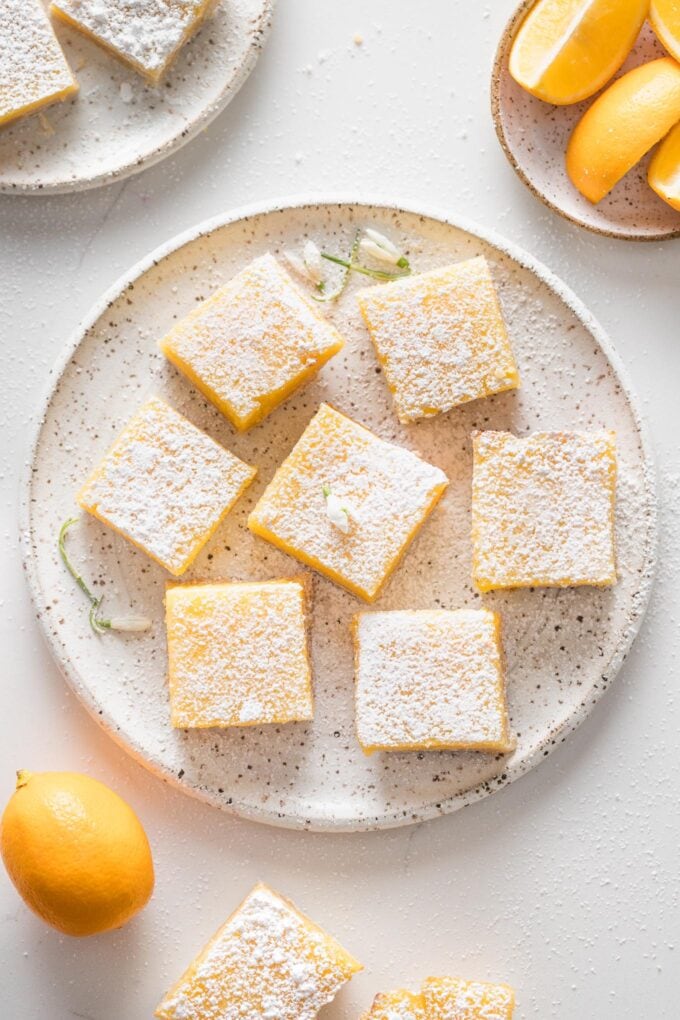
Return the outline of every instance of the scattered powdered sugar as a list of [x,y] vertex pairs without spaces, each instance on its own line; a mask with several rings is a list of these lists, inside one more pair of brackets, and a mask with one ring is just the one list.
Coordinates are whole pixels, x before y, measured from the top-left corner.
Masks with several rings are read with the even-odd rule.
[[505,690],[496,614],[488,609],[451,611],[441,610],[375,612],[358,614],[355,621],[356,661],[356,704],[357,730],[360,742],[366,750],[383,750],[452,747],[500,751],[511,750],[505,699]]
[[361,1020],[426,1020],[424,1001],[421,995],[417,995],[405,990],[398,990],[388,993],[384,993],[377,995],[370,1010],[364,1014]]
[[163,1020],[313,1020],[320,1009],[334,998],[340,987],[361,967],[333,939],[305,918],[292,906],[264,885],[258,885],[207,946],[159,1006],[155,1015]]
[[214,4],[214,0],[54,0],[53,7],[57,15],[61,14],[142,71],[153,77],[159,76],[186,39],[194,32]]
[[77,498],[82,507],[123,534],[174,574],[181,573],[207,540],[215,527],[254,477],[255,470],[224,449],[160,399],[152,398],[134,416],[82,488]]
[[514,1012],[515,1000],[514,990],[505,985],[485,983],[445,977],[428,979],[423,986],[423,993],[428,1020],[511,1020]]
[[343,341],[339,334],[298,290],[273,256],[267,253],[254,261],[185,318],[161,342],[161,348],[180,368],[187,367],[197,385],[242,427],[259,419],[341,348]]
[[516,365],[487,261],[480,256],[388,284],[364,289],[358,293],[357,299],[389,384],[400,420],[406,422],[433,415],[465,402],[516,387],[519,383]]
[[168,589],[166,597],[170,692],[173,726],[183,728],[264,724],[309,720],[313,717],[311,675],[307,651],[304,584],[293,579],[284,581],[178,585]]
[[472,520],[475,582],[482,591],[498,587],[598,585],[614,584],[616,577],[614,545],[614,508],[616,477],[615,433],[609,431],[591,432],[539,432],[522,439],[503,432],[479,432],[473,438],[474,452]]
[[28,108],[49,103],[76,89],[76,84],[41,3],[37,0],[0,0],[0,122]]
[[[284,461],[252,513],[248,525],[261,536],[285,545],[290,553],[370,600],[376,595],[449,482],[443,472],[404,448],[388,443],[328,405],[323,403],[288,458]],[[351,525],[347,533],[335,526],[326,513],[324,486],[351,507]]]

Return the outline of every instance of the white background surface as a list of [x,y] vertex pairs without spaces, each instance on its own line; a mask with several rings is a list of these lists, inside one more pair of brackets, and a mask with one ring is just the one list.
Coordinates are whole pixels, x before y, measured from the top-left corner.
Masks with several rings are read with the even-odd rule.
[[[680,730],[677,673],[680,512],[678,285],[679,240],[643,246],[586,235],[541,207],[515,177],[497,145],[488,108],[488,81],[493,49],[513,3],[470,0],[341,0],[279,0],[272,36],[252,79],[213,126],[173,159],[119,185],[80,196],[0,199],[0,327],[4,356],[0,463],[3,560],[0,621],[4,666],[0,688],[0,801],[9,798],[15,768],[86,770],[114,787],[137,808],[152,841],[157,869],[157,892],[145,912],[120,932],[76,942],[51,931],[26,910],[3,873],[0,877],[0,1016],[5,1020],[148,1020],[161,994],[258,877],[292,897],[367,965],[323,1016],[355,1020],[377,991],[444,972],[513,983],[518,989],[518,1019],[676,1020],[679,961],[677,735]],[[535,254],[571,285],[611,334],[638,389],[656,448],[662,507],[660,569],[651,611],[619,680],[580,730],[537,770],[499,794],[446,819],[381,834],[328,836],[269,829],[228,817],[162,785],[113,745],[68,692],[39,636],[22,576],[16,519],[19,478],[24,469],[30,423],[49,370],[67,337],[100,293],[145,252],[199,220],[247,202],[313,190],[391,196],[442,207],[496,229]]]

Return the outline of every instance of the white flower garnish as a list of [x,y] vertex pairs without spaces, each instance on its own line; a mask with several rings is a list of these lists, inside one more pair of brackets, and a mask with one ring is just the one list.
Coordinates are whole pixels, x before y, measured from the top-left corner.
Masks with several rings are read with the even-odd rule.
[[283,257],[291,269],[301,278],[309,282],[315,282],[312,278],[302,258],[293,251],[287,250],[283,252]]
[[144,632],[150,629],[152,624],[150,619],[142,616],[128,615],[129,616],[112,617],[107,621],[109,629],[121,632],[139,633]]
[[349,533],[352,514],[351,508],[347,500],[341,498],[331,492],[330,486],[326,484],[322,489],[326,504],[326,512],[328,517],[332,524],[339,528],[345,534]]
[[313,240],[306,239],[303,249],[303,259],[310,278],[317,284],[321,282],[323,278],[323,262],[320,250]]
[[379,261],[396,266],[407,267],[408,263],[403,254],[389,238],[372,228],[366,228],[365,236],[360,242],[360,250],[363,255],[368,255]]

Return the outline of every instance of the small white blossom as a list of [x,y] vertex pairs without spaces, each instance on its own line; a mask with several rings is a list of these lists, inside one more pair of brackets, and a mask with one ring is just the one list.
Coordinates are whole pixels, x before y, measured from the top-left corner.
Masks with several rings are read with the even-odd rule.
[[332,524],[339,528],[344,534],[349,533],[352,514],[352,510],[348,501],[332,493],[329,486],[325,485],[323,488],[323,493],[326,503],[326,512],[328,517]]
[[323,276],[323,262],[319,248],[312,239],[307,239],[304,244],[303,253],[304,263],[311,279],[316,283],[321,283]]
[[371,256],[377,260],[393,265],[398,265],[403,258],[403,254],[394,244],[391,240],[379,232],[371,228],[366,228],[365,233],[365,237],[360,240],[360,249],[362,254]]
[[301,278],[309,282],[315,282],[309,272],[302,258],[293,251],[287,250],[283,252],[283,257],[291,269]]
[[129,616],[112,617],[109,621],[109,628],[114,631],[137,633],[146,631],[151,628],[151,619],[141,616],[127,615]]

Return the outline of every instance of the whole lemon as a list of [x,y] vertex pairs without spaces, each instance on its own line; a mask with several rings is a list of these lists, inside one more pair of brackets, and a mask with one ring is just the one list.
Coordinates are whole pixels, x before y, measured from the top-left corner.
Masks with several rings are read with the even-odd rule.
[[154,887],[154,870],[149,844],[139,819],[126,802],[102,783],[82,774],[67,772],[32,773],[22,770],[17,773],[17,785],[0,821],[0,852],[10,878],[27,905],[47,923],[70,936],[86,936],[122,926],[148,902]]

